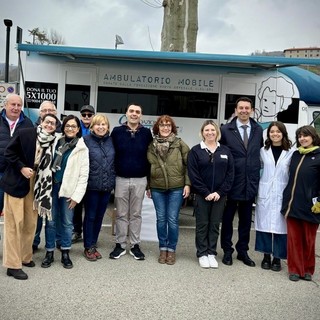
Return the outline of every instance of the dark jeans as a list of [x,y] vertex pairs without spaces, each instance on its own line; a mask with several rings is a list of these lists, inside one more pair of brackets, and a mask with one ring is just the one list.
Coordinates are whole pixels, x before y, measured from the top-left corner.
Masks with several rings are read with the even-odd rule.
[[254,199],[246,201],[239,201],[231,199],[227,199],[226,206],[223,215],[221,233],[221,246],[225,253],[233,253],[234,249],[232,247],[233,226],[233,222],[236,211],[238,211],[238,216],[239,220],[238,225],[238,241],[235,246],[238,253],[241,254],[245,254],[249,249],[250,233],[252,218],[252,207]]
[[85,212],[83,224],[83,231],[84,247],[88,249],[97,244],[98,238],[100,232],[103,219],[105,213],[107,208],[111,192],[87,190],[84,199]]
[[83,199],[81,202],[76,205],[74,209],[73,226],[73,232],[76,233],[80,234],[82,233],[83,223],[82,215],[84,204]]
[[276,258],[283,259],[287,259],[287,234],[278,234],[267,232],[256,231],[256,235],[255,250],[266,254],[271,254]]
[[221,222],[225,204],[226,197],[221,197],[217,202],[211,201],[207,201],[202,197],[196,194],[195,205],[196,229],[196,240],[197,258],[206,255],[217,255],[217,251],[216,251],[219,234],[219,227]]

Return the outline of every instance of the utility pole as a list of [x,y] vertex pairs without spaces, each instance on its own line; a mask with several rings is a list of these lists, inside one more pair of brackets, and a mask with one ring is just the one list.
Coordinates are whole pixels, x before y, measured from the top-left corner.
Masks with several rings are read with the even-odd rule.
[[9,61],[10,43],[10,29],[12,26],[13,25],[12,20],[6,19],[4,19],[4,23],[7,28],[6,31],[6,50],[5,67],[5,82],[8,83],[9,81]]

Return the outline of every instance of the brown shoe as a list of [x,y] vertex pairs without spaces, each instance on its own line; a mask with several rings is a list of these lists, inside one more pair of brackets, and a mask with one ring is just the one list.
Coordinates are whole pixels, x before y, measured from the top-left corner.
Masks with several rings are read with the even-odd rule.
[[94,248],[90,248],[88,249],[84,249],[84,257],[89,261],[96,261],[97,259],[96,255],[95,254]]
[[175,252],[168,251],[167,255],[166,264],[169,265],[174,265],[176,261],[176,256]]
[[159,255],[158,261],[160,264],[164,264],[166,263],[167,255],[167,251],[161,250],[160,253],[160,257]]
[[95,248],[97,247],[94,247],[94,253],[96,257],[96,259],[101,259],[102,257],[101,253]]

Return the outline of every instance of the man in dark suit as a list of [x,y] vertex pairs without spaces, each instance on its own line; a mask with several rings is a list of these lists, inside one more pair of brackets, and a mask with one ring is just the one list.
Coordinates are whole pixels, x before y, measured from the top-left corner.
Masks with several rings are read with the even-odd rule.
[[243,261],[244,265],[254,267],[255,263],[248,255],[252,214],[252,206],[257,194],[260,174],[260,149],[263,145],[262,127],[254,120],[249,116],[253,113],[252,100],[246,97],[242,97],[237,100],[235,110],[236,116],[232,121],[221,128],[221,137],[220,143],[229,147],[234,158],[235,168],[235,173],[233,185],[228,195],[222,222],[221,237],[221,245],[224,252],[224,256],[222,262],[227,265],[232,265],[232,254],[234,250],[232,241],[233,229],[233,222],[236,211],[238,211],[239,224],[238,225],[238,241],[235,246],[238,253],[237,259]]

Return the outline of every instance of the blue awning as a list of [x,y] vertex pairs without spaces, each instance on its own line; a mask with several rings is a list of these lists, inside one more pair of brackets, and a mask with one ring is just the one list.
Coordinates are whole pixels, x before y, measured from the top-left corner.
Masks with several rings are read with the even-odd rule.
[[24,44],[20,43],[17,47],[17,51],[23,51],[36,52],[39,54],[64,57],[71,60],[92,59],[115,60],[143,61],[148,62],[157,62],[206,65],[217,66],[239,67],[269,69],[290,66],[307,65],[320,65],[320,59],[292,58],[265,56],[259,56],[219,54],[176,52],[150,51],[106,49],[102,48],[73,47],[58,45],[40,45]]
[[279,69],[279,71],[293,80],[297,87],[299,91],[300,95],[300,99],[307,103],[309,105],[320,105],[320,76],[314,73],[304,69],[297,67],[292,67],[288,68],[283,68]]

